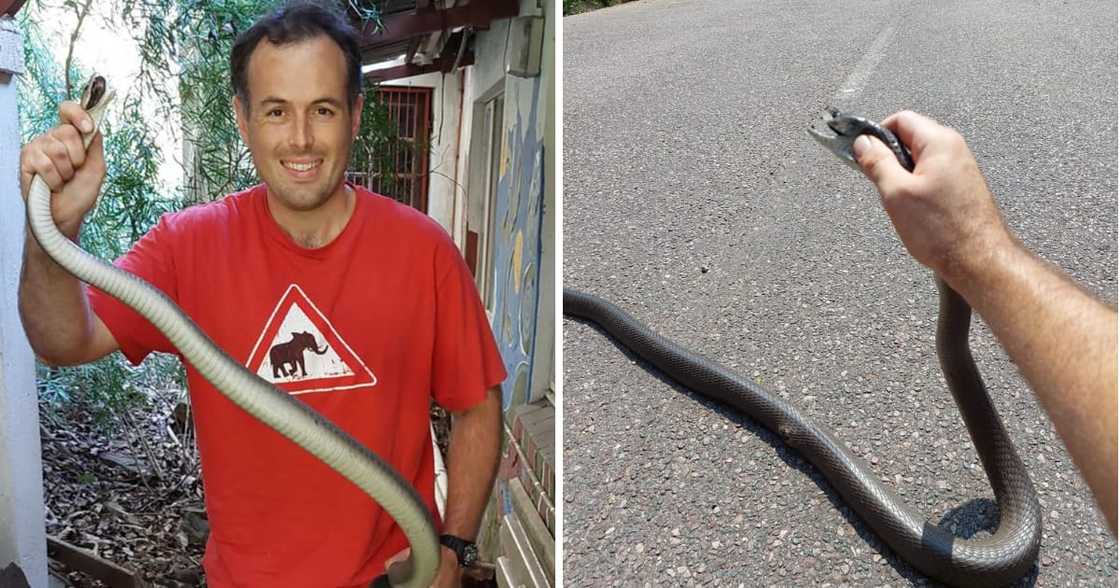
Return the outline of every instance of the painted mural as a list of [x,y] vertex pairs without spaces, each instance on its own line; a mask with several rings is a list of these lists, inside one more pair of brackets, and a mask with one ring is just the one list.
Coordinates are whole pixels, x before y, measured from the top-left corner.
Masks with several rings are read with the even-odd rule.
[[[531,384],[531,359],[536,330],[541,243],[540,234],[544,193],[544,150],[539,113],[541,79],[537,77],[530,81],[512,83],[507,88],[505,120],[513,122],[507,127],[503,142],[494,220],[497,228],[494,238],[493,259],[494,308],[493,327],[509,377],[502,385],[503,410],[526,402]],[[531,88],[528,102],[516,93]]]

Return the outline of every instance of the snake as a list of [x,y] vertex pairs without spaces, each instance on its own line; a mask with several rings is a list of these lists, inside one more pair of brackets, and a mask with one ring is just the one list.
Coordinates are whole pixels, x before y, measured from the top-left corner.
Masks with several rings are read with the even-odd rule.
[[[410,554],[406,560],[391,566],[371,584],[418,588],[430,586],[440,563],[440,549],[432,516],[413,487],[388,463],[315,410],[252,372],[231,357],[211,340],[186,313],[161,291],[140,278],[92,255],[70,240],[58,229],[52,216],[50,188],[38,174],[31,181],[27,202],[27,216],[31,233],[42,248],[57,264],[81,281],[96,287],[132,308],[162,332],[188,362],[223,395],[250,415],[307,451],[369,495],[395,521],[410,543]],[[115,94],[103,76],[93,75],[83,90],[80,105],[94,121],[94,129],[82,133],[83,144],[87,151]]]
[[[794,406],[746,378],[668,339],[605,299],[567,287],[563,290],[563,315],[595,325],[641,359],[686,388],[732,408],[766,427],[813,464],[845,502],[896,554],[929,577],[954,586],[1003,586],[1023,576],[1037,559],[1041,535],[1041,512],[1031,480],[992,402],[971,353],[968,339],[972,310],[966,300],[940,277],[936,277],[939,305],[935,344],[940,366],[992,488],[999,511],[999,525],[991,535],[965,539],[930,521],[882,483],[867,463],[854,454],[827,429],[811,421]],[[912,173],[914,164],[907,149],[891,131],[865,118],[833,111],[829,126],[839,134],[827,146],[848,163],[854,162],[850,144],[861,134],[880,138],[893,152],[901,165]]]

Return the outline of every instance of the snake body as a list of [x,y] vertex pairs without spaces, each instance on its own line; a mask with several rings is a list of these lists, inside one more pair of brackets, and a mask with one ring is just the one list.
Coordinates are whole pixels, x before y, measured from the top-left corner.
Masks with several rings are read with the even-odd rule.
[[[812,422],[788,403],[745,378],[665,338],[609,302],[590,294],[564,288],[563,314],[594,323],[628,349],[683,386],[729,406],[759,422],[799,452],[818,469],[847,503],[899,556],[930,577],[956,586],[995,586],[1008,584],[1026,573],[1037,557],[1041,534],[1040,508],[1029,477],[990,399],[967,344],[972,309],[960,295],[938,277],[939,311],[935,343],[943,373],[992,487],[1000,515],[999,526],[991,536],[965,540],[932,523],[887,488],[865,462],[853,454],[827,430]],[[890,131],[865,119],[849,117],[858,127],[853,132],[881,137],[906,169],[913,171],[913,162]]]
[[[439,546],[432,517],[412,486],[374,453],[305,404],[251,372],[215,345],[185,313],[160,291],[141,279],[85,252],[57,229],[51,213],[51,190],[38,174],[32,180],[27,204],[29,226],[34,237],[49,256],[78,279],[100,289],[134,309],[158,328],[191,364],[226,397],[251,415],[297,444],[356,485],[378,503],[397,523],[412,545],[409,562],[389,567],[387,576],[391,585],[416,588],[429,586],[439,564]],[[82,106],[99,126],[113,94],[103,78],[95,76],[84,92]],[[87,150],[96,129],[82,136]]]

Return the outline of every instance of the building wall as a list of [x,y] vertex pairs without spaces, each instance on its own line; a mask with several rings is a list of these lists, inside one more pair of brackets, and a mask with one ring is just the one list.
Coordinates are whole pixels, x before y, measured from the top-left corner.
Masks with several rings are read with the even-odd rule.
[[[488,230],[494,237],[489,251],[480,241],[479,272],[485,272],[483,297],[488,300],[491,323],[508,375],[502,389],[505,418],[502,465],[478,540],[484,560],[496,562],[500,583],[546,585],[554,581],[555,563],[550,557],[555,519],[550,492],[554,482],[551,439],[553,404],[540,398],[550,389],[554,349],[555,196],[551,161],[555,147],[554,106],[551,96],[555,76],[553,4],[551,0],[522,0],[520,16],[544,16],[540,74],[529,78],[506,74],[509,56],[518,54],[517,29],[511,30],[512,19],[493,22],[488,30],[477,32],[474,42],[475,65],[470,68],[464,84],[464,135],[460,141],[467,153],[460,165],[460,173],[467,176],[467,195],[462,216],[462,232]],[[489,203],[488,128],[484,127],[486,104],[499,94],[503,99],[498,180],[495,201]],[[545,439],[530,440],[531,426],[522,422],[527,415],[533,415],[533,423],[543,428]],[[537,509],[515,508],[531,501]]]
[[[551,102],[546,93],[553,74],[551,65],[542,56],[541,73],[533,77],[519,77],[506,74],[509,56],[518,53],[516,30],[511,31],[511,18],[492,23],[490,29],[477,34],[474,45],[475,61],[467,86],[464,109],[470,105],[474,126],[479,124],[484,103],[499,92],[504,98],[502,117],[502,141],[496,202],[487,205],[484,133],[471,132],[466,228],[485,227],[494,242],[478,265],[481,271],[488,272],[484,281],[493,292],[490,306],[492,323],[509,375],[503,386],[503,407],[507,409],[529,401],[547,387],[548,363],[551,359],[551,345],[541,357],[535,357],[540,330],[551,337],[552,328],[538,329],[540,325],[553,322],[551,311],[545,316],[539,315],[542,268],[546,262],[551,270],[555,251],[548,236],[549,248],[545,249],[545,236],[552,234],[544,228],[546,195],[550,195],[545,167],[549,151],[545,142],[547,114]],[[521,17],[542,16],[549,5],[535,0],[522,0]],[[537,359],[543,359],[543,371],[534,370]],[[533,382],[534,371],[541,381]]]
[[538,307],[538,329],[533,357],[544,360],[534,361],[531,382],[530,399],[538,399],[554,388],[555,344],[557,323],[555,319],[556,259],[559,254],[555,239],[558,220],[556,192],[558,175],[555,166],[557,159],[556,126],[558,111],[556,107],[557,71],[555,66],[557,35],[556,19],[552,18],[555,3],[550,0],[542,0],[542,12],[547,15],[542,54],[542,65],[543,105],[541,112],[544,147],[544,195],[541,236],[542,259],[540,265],[540,297]]

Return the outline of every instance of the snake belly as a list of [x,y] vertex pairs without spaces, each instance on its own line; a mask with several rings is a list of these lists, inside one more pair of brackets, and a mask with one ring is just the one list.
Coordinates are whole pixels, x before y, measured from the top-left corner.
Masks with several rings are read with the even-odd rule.
[[[733,408],[774,432],[815,466],[850,507],[898,555],[926,575],[954,586],[1003,586],[1025,575],[1037,558],[1041,536],[1041,510],[1031,480],[987,392],[967,343],[972,309],[960,295],[938,277],[939,311],[936,334],[936,347],[941,367],[989,481],[999,510],[999,526],[991,536],[965,540],[932,523],[883,485],[865,462],[853,454],[828,431],[806,418],[792,405],[745,378],[665,338],[614,305],[598,297],[569,288],[563,290],[563,315],[594,323],[622,345],[683,386]],[[914,168],[911,160],[900,157],[901,145],[890,132],[871,122],[859,132],[882,138],[910,172]]]
[[[226,397],[251,415],[297,444],[356,485],[377,502],[396,522],[411,543],[411,555],[407,562],[389,567],[387,574],[390,585],[412,588],[428,587],[434,577],[440,561],[439,546],[432,517],[414,489],[388,464],[367,448],[307,405],[254,374],[215,345],[188,316],[163,293],[143,280],[87,253],[58,230],[52,217],[50,188],[37,174],[32,181],[27,203],[29,229],[48,256],[78,279],[102,290],[135,310],[159,329],[190,363]],[[99,126],[112,95],[103,78],[95,76],[85,89],[82,105]],[[82,135],[87,150],[96,130]]]

